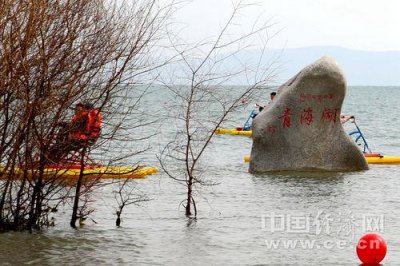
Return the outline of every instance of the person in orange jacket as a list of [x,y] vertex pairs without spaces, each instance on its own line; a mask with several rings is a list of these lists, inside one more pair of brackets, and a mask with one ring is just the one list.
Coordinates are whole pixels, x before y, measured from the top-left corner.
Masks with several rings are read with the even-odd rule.
[[75,107],[75,113],[70,123],[60,123],[61,128],[54,145],[50,149],[48,158],[52,163],[57,163],[72,151],[77,151],[89,147],[95,143],[100,136],[102,124],[102,117],[98,109],[94,108],[92,104],[88,103],[78,103]]
[[102,117],[98,109],[95,109],[92,104],[87,103],[83,104],[78,103],[76,107],[75,115],[72,119],[70,126],[69,137],[71,140],[75,140],[78,142],[93,144],[95,143],[100,135],[102,123]]

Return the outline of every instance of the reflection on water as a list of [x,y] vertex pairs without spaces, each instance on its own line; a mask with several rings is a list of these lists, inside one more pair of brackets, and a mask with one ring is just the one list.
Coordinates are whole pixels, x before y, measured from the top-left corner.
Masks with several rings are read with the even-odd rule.
[[[122,218],[122,228],[115,228],[115,203],[111,195],[112,187],[106,187],[99,191],[93,218],[97,223],[89,221],[87,226],[77,231],[70,229],[68,213],[60,213],[63,218],[59,219],[56,227],[38,234],[14,233],[0,234],[0,260],[2,264],[17,265],[21,264],[48,265],[62,264],[79,265],[272,265],[280,264],[293,265],[360,265],[354,247],[366,228],[382,229],[381,233],[388,245],[388,253],[383,265],[396,265],[400,260],[400,197],[398,191],[400,184],[400,166],[372,166],[369,171],[347,173],[289,172],[260,175],[252,175],[247,172],[248,165],[243,162],[243,156],[249,154],[251,143],[250,139],[233,136],[219,136],[214,140],[211,150],[205,155],[208,167],[206,177],[221,184],[217,186],[198,188],[196,195],[199,213],[197,220],[187,219],[179,203],[186,198],[184,188],[161,174],[137,181],[141,190],[146,192],[152,200],[142,207],[128,206]],[[368,96],[376,92],[376,88],[349,89],[349,96],[345,104],[345,113],[357,115],[359,124],[367,138],[372,149],[390,155],[400,155],[400,146],[396,137],[400,125],[388,126],[377,117],[376,113],[386,113],[381,119],[390,121],[397,113],[377,109],[386,107],[373,106]],[[383,88],[379,95],[388,95],[385,99],[386,106],[393,106],[400,95],[397,90]],[[156,164],[155,154],[147,154],[146,161]],[[237,121],[243,121],[248,115],[244,113]],[[385,223],[381,228],[381,217]]]

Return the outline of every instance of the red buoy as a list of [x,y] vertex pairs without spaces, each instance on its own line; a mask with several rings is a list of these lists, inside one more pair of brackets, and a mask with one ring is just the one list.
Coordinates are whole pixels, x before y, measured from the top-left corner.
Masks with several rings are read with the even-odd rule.
[[384,258],[386,254],[387,250],[387,246],[385,241],[379,234],[370,233],[363,236],[359,241],[356,250],[358,256],[361,261],[366,264],[377,264],[381,262]]

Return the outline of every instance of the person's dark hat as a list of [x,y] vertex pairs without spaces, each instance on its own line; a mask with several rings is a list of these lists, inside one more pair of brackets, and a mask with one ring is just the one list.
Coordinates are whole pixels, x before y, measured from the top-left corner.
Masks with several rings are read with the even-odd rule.
[[94,105],[88,102],[84,102],[83,105],[84,108],[87,109],[93,109],[94,107]]
[[85,109],[92,109],[94,108],[93,104],[92,104],[88,102],[78,102],[76,105],[76,107],[81,107]]

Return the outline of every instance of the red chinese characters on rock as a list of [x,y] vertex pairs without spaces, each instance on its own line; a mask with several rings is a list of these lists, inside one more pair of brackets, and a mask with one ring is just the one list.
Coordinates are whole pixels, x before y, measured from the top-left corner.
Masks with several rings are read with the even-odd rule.
[[302,124],[311,125],[313,122],[313,109],[310,107],[306,108],[308,109],[304,109],[302,115],[301,113],[300,122]]
[[[282,120],[282,128],[289,128],[293,125],[292,122],[297,120],[292,120],[293,116],[297,119],[297,116],[300,124],[309,126],[315,122],[315,113],[312,107],[308,107],[303,110],[299,117],[295,114],[293,114],[291,109],[287,105],[283,111],[283,115],[278,118]],[[334,123],[338,120],[339,108],[325,108],[322,113],[321,119],[320,121],[328,123]],[[268,125],[264,130],[265,133],[272,134],[276,134],[278,131],[278,127],[275,125]]]
[[290,108],[287,107],[286,106],[283,114],[280,118],[282,119],[284,129],[285,128],[290,128],[291,126],[291,116],[292,114]]
[[325,108],[322,114],[322,120],[325,122],[331,122],[336,123],[337,118],[338,110],[337,108]]
[[299,98],[300,102],[310,101],[314,101],[320,103],[322,103],[322,101],[330,101],[334,99],[334,94],[326,94],[322,95],[316,94],[311,94],[301,93]]
[[267,132],[271,134],[275,134],[277,131],[277,126],[273,125],[271,125],[267,127]]

